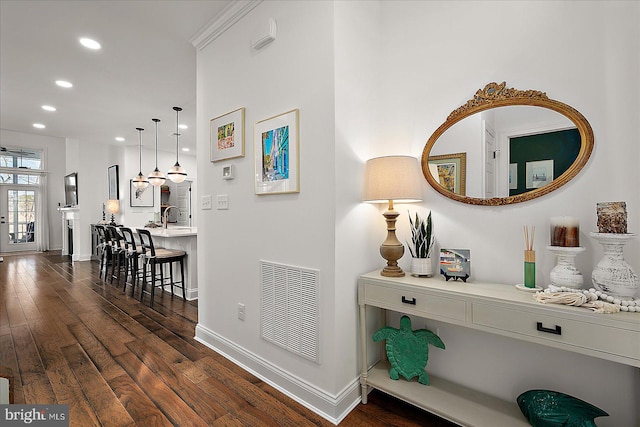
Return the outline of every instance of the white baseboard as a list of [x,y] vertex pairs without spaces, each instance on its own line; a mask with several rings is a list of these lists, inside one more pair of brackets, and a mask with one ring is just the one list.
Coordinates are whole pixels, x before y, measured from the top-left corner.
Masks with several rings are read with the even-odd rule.
[[336,425],[346,417],[352,409],[361,402],[359,378],[355,378],[339,394],[333,395],[315,386],[241,347],[198,323],[196,330],[195,339],[259,378],[304,406]]

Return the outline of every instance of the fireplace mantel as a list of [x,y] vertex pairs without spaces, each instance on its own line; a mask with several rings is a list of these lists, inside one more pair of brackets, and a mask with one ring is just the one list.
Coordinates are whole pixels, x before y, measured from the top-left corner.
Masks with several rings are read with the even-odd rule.
[[[78,207],[62,207],[58,209],[61,214],[62,240],[62,255],[70,255],[70,249],[73,248],[72,261],[77,261],[81,260],[80,253],[82,232],[83,228],[81,223],[80,210]],[[73,230],[72,237],[72,243],[70,246],[69,235],[69,229]]]

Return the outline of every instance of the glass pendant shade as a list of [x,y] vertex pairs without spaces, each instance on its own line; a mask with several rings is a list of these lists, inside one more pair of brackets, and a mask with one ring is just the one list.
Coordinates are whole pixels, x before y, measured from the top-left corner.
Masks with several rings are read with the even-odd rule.
[[145,189],[149,186],[149,182],[146,178],[141,171],[141,134],[144,129],[142,128],[135,128],[139,133],[139,174],[131,181],[136,189]]
[[149,183],[154,186],[158,187],[164,184],[166,179],[165,178],[164,174],[156,167],[154,171],[149,174],[148,179]]
[[186,178],[187,174],[183,167],[179,163],[178,154],[179,156],[179,144],[178,142],[180,134],[179,133],[179,113],[183,109],[180,107],[173,107],[174,111],[176,111],[176,130],[175,134],[176,138],[176,162],[174,166],[170,168],[167,174],[169,178],[172,182],[179,183],[183,182]]
[[186,178],[187,174],[183,167],[178,163],[177,163],[172,167],[170,168],[167,174],[170,180],[176,183],[180,183],[184,181]]
[[157,163],[157,157],[158,135],[158,123],[161,120],[155,118],[151,120],[155,122],[155,163],[156,165],[154,171],[148,175],[148,180],[151,185],[158,187],[165,183],[165,177],[162,173],[158,168]]

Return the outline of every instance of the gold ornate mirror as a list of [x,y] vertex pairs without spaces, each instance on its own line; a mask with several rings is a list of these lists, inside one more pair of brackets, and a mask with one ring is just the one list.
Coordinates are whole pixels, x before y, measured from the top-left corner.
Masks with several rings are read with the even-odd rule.
[[496,206],[528,201],[554,191],[575,177],[586,163],[593,149],[594,139],[592,128],[583,115],[567,104],[548,98],[545,93],[535,90],[524,91],[506,87],[505,81],[499,84],[494,82],[477,91],[473,98],[452,112],[445,121],[428,140],[422,154],[422,168],[424,176],[433,188],[448,198],[468,204]]

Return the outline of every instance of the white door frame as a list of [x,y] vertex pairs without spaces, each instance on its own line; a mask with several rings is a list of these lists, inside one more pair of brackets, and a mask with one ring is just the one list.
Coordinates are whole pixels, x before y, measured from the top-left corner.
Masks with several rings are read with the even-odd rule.
[[[8,184],[6,185],[0,185],[0,252],[35,251],[37,247],[35,240],[35,234],[32,242],[19,242],[11,243],[9,237],[8,199],[8,192],[13,190],[24,191],[34,191],[34,204],[38,199],[38,192],[42,190],[37,186],[30,185]],[[38,222],[34,219],[34,225]],[[37,213],[34,210],[34,216]]]

